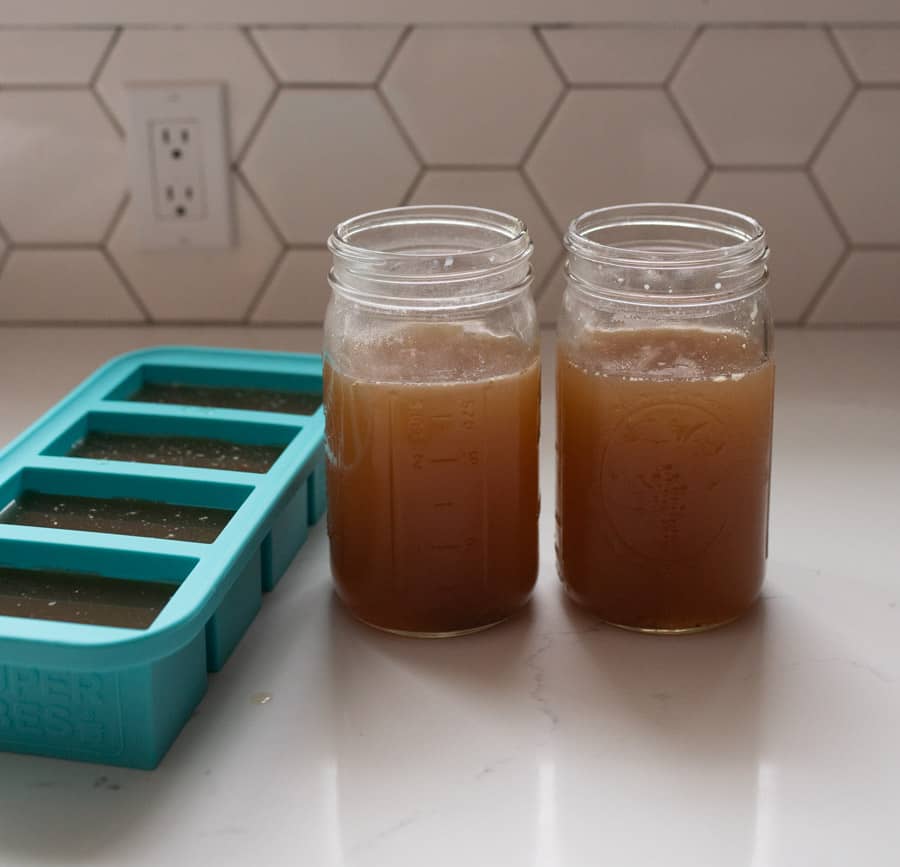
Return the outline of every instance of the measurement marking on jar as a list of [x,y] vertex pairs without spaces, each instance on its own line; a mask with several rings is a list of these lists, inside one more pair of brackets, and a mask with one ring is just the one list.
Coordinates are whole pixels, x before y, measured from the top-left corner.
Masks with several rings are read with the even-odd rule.
[[454,506],[454,501],[441,501],[439,502],[435,502],[433,505],[434,508],[450,508]]
[[456,463],[459,459],[456,457],[442,457],[440,458],[433,458],[429,459],[429,463]]
[[430,416],[432,421],[447,423],[452,422],[455,417],[451,414],[434,414]]
[[431,544],[429,547],[433,550],[458,550],[464,547],[460,544]]

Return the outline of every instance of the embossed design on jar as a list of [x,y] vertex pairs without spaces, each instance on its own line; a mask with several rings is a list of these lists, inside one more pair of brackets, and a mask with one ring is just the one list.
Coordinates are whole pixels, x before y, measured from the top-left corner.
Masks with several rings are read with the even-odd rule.
[[727,429],[724,423],[706,408],[685,402],[668,402],[641,407],[627,414],[612,432],[604,457],[601,475],[601,496],[612,531],[623,544],[635,552],[653,559],[672,561],[696,558],[710,548],[726,527],[729,518]]

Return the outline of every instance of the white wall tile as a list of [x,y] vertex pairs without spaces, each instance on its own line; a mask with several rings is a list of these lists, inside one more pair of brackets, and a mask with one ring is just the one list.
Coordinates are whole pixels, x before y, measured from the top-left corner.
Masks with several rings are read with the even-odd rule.
[[814,170],[853,241],[860,243],[900,243],[900,90],[859,91],[814,164]]
[[514,164],[518,162],[560,91],[561,82],[531,30],[521,28],[507,29],[491,28],[465,29],[415,29],[398,53],[383,82],[383,91],[427,162],[442,164]]
[[798,321],[839,259],[844,247],[843,241],[807,176],[803,171],[760,171],[716,170],[705,182],[698,196],[699,202],[745,212],[760,221],[766,230],[770,249],[770,282],[768,291],[776,321],[784,324]]
[[620,90],[570,91],[527,162],[526,169],[562,230],[574,218],[586,210],[629,201],[685,200],[703,174],[704,163],[664,93],[656,90]]
[[834,31],[836,36],[859,80],[865,83],[900,83],[900,27],[892,26],[843,28]]
[[238,152],[255,124],[274,87],[270,76],[243,33],[236,30],[128,30],[122,34],[103,69],[97,85],[100,93],[125,129],[128,121],[127,84],[141,82],[216,81],[226,82],[232,153]]
[[[117,36],[115,15],[102,28],[0,29],[0,249],[9,234],[12,274],[36,275],[34,299],[12,293],[0,298],[0,311],[14,297],[37,318],[70,318],[71,298],[51,304],[57,274],[75,253],[74,277],[96,274],[102,316],[140,316],[113,268],[94,250],[49,250],[49,260],[17,245],[102,244],[127,189],[124,143],[87,84],[99,71],[98,91],[124,126],[129,114],[123,86],[130,81],[222,81],[227,85],[231,149],[248,184],[236,192],[240,243],[224,253],[142,252],[127,209],[111,240],[111,249],[157,319],[239,321],[268,281],[252,312],[254,322],[317,321],[325,310],[328,255],[323,249],[281,251],[283,242],[320,245],[338,221],[361,211],[400,204],[421,169],[415,149],[427,162],[411,200],[479,204],[523,215],[535,240],[536,293],[542,322],[555,321],[562,291],[560,233],[583,210],[622,201],[689,198],[706,171],[703,150],[716,166],[697,197],[752,212],[767,226],[772,247],[772,297],[778,321],[796,322],[820,292],[843,248],[841,234],[802,169],[852,90],[847,61],[862,85],[817,157],[812,172],[852,243],[897,249],[852,249],[811,317],[818,323],[896,321],[896,259],[900,243],[900,25],[839,25],[832,28],[840,50],[823,27],[709,25],[693,40],[692,25],[543,26],[538,37],[530,26],[416,26],[400,46],[404,26],[336,25],[259,26],[249,34],[235,27],[129,28]],[[549,122],[522,172],[518,164],[544,122]],[[687,50],[668,96],[663,85]],[[287,86],[276,99],[272,70]],[[248,137],[262,119],[259,136],[247,151]],[[557,68],[572,85],[558,104],[563,87]],[[685,129],[673,97],[694,130]],[[372,86],[382,76],[383,100]],[[534,189],[554,216],[548,220]]]
[[374,92],[370,90],[285,90],[279,94],[243,164],[243,170],[285,236],[292,243],[324,243],[336,223],[357,213],[398,204],[417,174],[418,164]]
[[254,37],[281,82],[288,83],[312,83],[367,84],[375,81],[386,63],[402,32],[402,27],[321,28],[308,28],[260,29],[252,31]]
[[283,259],[252,316],[252,321],[266,323],[317,323],[323,321],[330,294],[330,289],[327,278],[331,263],[331,254],[326,250],[290,250]]
[[86,30],[0,30],[0,85],[40,84],[45,85],[85,85],[89,83],[114,33],[112,29],[94,29]]
[[824,31],[813,29],[790,29],[727,28],[706,30],[697,40],[673,82],[673,92],[716,165],[757,164],[802,164],[810,155],[851,90],[851,81]]
[[545,214],[518,172],[514,170],[449,170],[429,170],[422,178],[410,200],[412,204],[434,204],[471,205],[505,211],[523,219],[527,225],[534,245],[533,262],[535,278],[534,291],[540,291],[556,258],[562,249],[559,234]]
[[0,321],[68,321],[91,322],[99,321],[128,322],[143,320],[143,315],[102,253],[95,250],[12,250],[0,276]]
[[87,91],[7,91],[0,94],[0,221],[14,242],[72,243],[99,242],[104,235],[125,191],[125,160],[123,143],[91,93]]
[[542,34],[569,82],[579,84],[661,84],[670,73],[693,33],[693,28],[681,27],[544,28]]
[[227,250],[147,251],[141,249],[132,206],[128,207],[110,239],[110,251],[155,320],[166,321],[238,321],[245,315],[253,299],[280,252],[280,243],[245,189],[238,184],[235,193],[237,245]]
[[823,298],[814,311],[810,321],[817,323],[864,323],[900,324],[900,250],[892,251],[853,251],[842,265]]

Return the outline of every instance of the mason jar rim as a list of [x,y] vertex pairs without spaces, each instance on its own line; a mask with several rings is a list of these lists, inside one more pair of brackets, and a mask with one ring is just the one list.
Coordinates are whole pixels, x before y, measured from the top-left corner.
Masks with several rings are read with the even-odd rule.
[[[565,238],[565,244],[568,251],[594,262],[625,267],[645,267],[658,269],[751,264],[766,257],[766,234],[762,225],[752,217],[733,210],[697,204],[650,202],[610,206],[585,212],[570,223]],[[630,243],[615,240],[616,230],[624,236],[627,230],[652,229],[667,230],[669,237],[659,239],[654,243],[638,240]],[[702,233],[719,238],[719,243],[699,243]],[[686,236],[681,241],[673,237],[680,233]],[[697,238],[692,244],[691,235]]]
[[739,212],[711,206],[675,203],[640,203],[614,206],[588,211],[570,222],[564,241],[569,255],[565,266],[569,286],[583,295],[631,305],[661,308],[704,306],[732,303],[764,289],[768,280],[768,249],[765,230],[757,220]]
[[523,241],[530,254],[530,241],[525,223],[520,219],[503,211],[471,206],[449,205],[407,205],[363,213],[343,221],[337,225],[326,243],[332,254],[348,260],[372,264],[387,259],[393,261],[392,275],[397,273],[396,266],[406,261],[411,263],[435,257],[434,249],[386,248],[363,243],[357,239],[361,234],[380,230],[403,228],[412,229],[417,226],[442,226],[496,233],[497,243],[466,247],[457,244],[440,251],[442,255],[458,257],[456,263],[468,256],[477,257],[492,254],[497,256],[497,264],[511,264],[521,257]]
[[333,258],[328,280],[335,293],[360,305],[390,311],[405,310],[439,314],[477,310],[504,303],[529,289],[532,277],[530,261],[533,246],[524,222],[511,214],[478,207],[451,205],[414,205],[363,213],[339,224],[327,242]]

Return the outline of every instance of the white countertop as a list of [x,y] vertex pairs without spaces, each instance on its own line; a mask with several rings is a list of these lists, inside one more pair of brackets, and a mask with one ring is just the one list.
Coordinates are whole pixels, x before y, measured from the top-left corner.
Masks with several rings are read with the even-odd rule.
[[[325,526],[320,524],[262,611],[159,769],[148,773],[0,753],[0,865],[304,865],[412,865],[677,867],[838,867],[898,864],[900,838],[900,331],[779,332],[772,546],[764,602],[745,620],[715,633],[673,638],[644,637],[601,626],[565,603],[555,575],[552,534],[554,504],[552,358],[547,353],[542,458],[541,576],[529,614],[483,634],[435,643],[400,639],[362,627],[345,615],[330,591]],[[9,328],[1,330],[0,441],[9,440],[107,357],[138,346],[172,342],[316,351],[320,339],[316,330],[195,328],[87,329]]]

